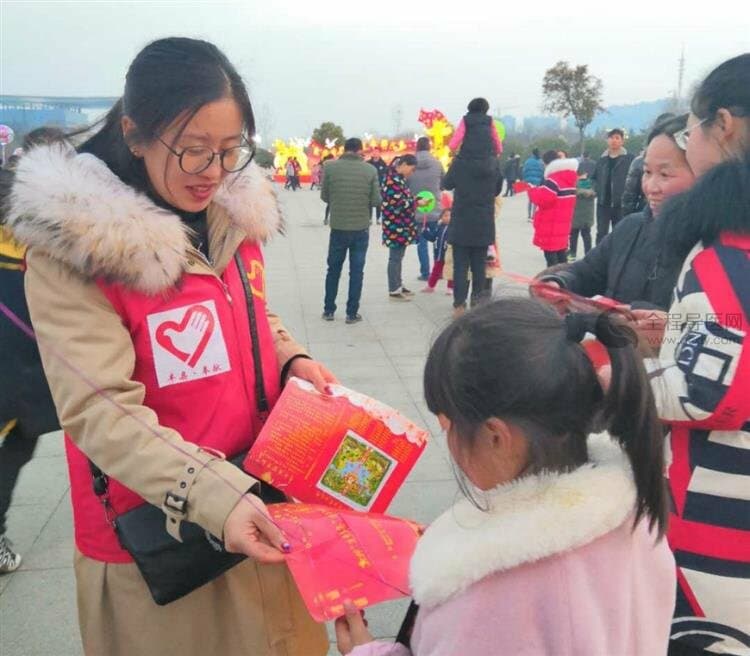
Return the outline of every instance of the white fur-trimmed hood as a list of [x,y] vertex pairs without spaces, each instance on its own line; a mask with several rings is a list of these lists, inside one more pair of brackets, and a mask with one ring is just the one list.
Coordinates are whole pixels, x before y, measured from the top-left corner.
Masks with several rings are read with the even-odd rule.
[[[90,154],[78,154],[66,144],[33,148],[19,160],[8,203],[6,220],[16,239],[29,247],[42,249],[87,279],[103,278],[147,294],[157,294],[174,286],[189,265],[190,242],[185,226],[177,215],[154,204],[146,195],[136,191],[121,181],[101,160]],[[271,183],[254,163],[236,176],[229,176],[218,190],[209,210],[210,221],[225,222],[215,230],[226,235],[230,229],[239,230],[247,239],[264,241],[282,228],[283,221],[276,195]]]
[[462,500],[438,518],[427,530],[419,542],[411,563],[411,584],[415,601],[429,608],[441,603],[489,575],[585,545],[620,526],[634,511],[636,495],[630,467],[626,454],[607,434],[591,435],[588,444],[590,462],[570,473],[534,475],[500,486],[488,494],[489,512],[483,512],[466,500]]
[[558,159],[554,160],[547,165],[544,172],[544,176],[548,177],[553,174],[561,171],[570,170],[577,172],[579,164],[578,160],[573,158],[568,158],[564,159]]

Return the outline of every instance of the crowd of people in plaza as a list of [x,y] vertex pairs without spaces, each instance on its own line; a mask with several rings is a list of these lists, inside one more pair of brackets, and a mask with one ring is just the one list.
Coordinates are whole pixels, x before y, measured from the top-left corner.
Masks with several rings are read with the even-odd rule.
[[[424,401],[441,426],[464,497],[426,528],[411,561],[412,605],[394,643],[374,639],[360,610],[347,598],[335,627],[339,651],[352,656],[471,654],[745,656],[750,653],[750,103],[749,52],[721,63],[696,89],[688,115],[659,117],[638,160],[625,151],[623,130],[610,130],[607,150],[596,161],[558,151],[534,152],[522,165],[515,153],[501,166],[502,147],[485,98],[472,99],[451,143],[455,153],[447,172],[431,154],[429,138],[387,164],[377,152],[366,162],[361,139],[347,138],[342,156],[321,164],[315,176],[330,227],[322,320],[334,322],[341,271],[350,259],[345,322],[357,325],[373,211],[388,253],[387,296],[395,302],[410,302],[401,267],[407,248],[415,244],[426,292],[450,269],[454,318],[433,341],[424,368]],[[284,227],[273,184],[253,161],[255,124],[250,96],[236,68],[213,43],[173,36],[149,43],[130,64],[122,97],[100,123],[80,133],[40,132],[0,179],[0,357],[0,467],[0,573],[17,570],[21,559],[5,536],[5,516],[16,477],[40,433],[62,426],[71,485],[79,626],[85,653],[118,656],[204,653],[321,656],[329,652],[325,627],[311,618],[284,562],[291,545],[267,513],[268,489],[231,461],[249,450],[290,376],[308,381],[323,396],[338,378],[291,335],[265,302],[263,243]],[[112,524],[147,504],[160,508],[159,529],[181,540],[181,527],[192,522],[242,560],[198,583],[187,567],[189,594],[160,606],[152,599],[153,584]],[[528,296],[492,299],[490,264],[499,258],[495,226],[504,179],[526,183],[535,244],[548,265],[530,284]],[[168,339],[165,328],[194,331],[199,349]],[[289,189],[299,188],[299,171],[287,163]],[[10,319],[33,325],[33,342]],[[584,257],[569,262],[581,236]]]

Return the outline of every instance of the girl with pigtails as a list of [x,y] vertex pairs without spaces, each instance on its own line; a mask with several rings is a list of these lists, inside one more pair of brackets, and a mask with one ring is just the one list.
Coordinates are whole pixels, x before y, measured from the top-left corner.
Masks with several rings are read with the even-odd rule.
[[[571,314],[562,319],[554,309],[533,299],[509,298],[478,307],[448,326],[433,344],[425,367],[424,386],[427,405],[440,421],[466,497],[437,519],[421,538],[411,563],[412,592],[418,608],[411,631],[405,622],[397,643],[375,642],[354,606],[336,624],[340,652],[354,656],[444,656],[460,654],[525,654],[567,656],[666,654],[675,595],[675,565],[666,541],[667,503],[662,434],[652,393],[631,330],[609,314]],[[606,348],[612,367],[611,383],[604,389],[581,341],[590,333]]]

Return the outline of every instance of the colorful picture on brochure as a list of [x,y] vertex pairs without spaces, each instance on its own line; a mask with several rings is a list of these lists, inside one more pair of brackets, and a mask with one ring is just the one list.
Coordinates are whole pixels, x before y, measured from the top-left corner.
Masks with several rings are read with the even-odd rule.
[[319,488],[345,503],[353,503],[365,510],[369,510],[377,495],[387,480],[395,464],[393,459],[363,438],[352,431],[348,431],[324,472],[318,484]]

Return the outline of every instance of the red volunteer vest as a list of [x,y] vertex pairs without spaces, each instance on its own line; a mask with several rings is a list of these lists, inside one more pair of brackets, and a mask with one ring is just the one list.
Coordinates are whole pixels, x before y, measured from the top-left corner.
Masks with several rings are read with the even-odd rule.
[[[185,440],[221,451],[229,457],[248,449],[259,433],[262,421],[257,411],[254,366],[245,294],[235,261],[231,261],[220,278],[207,274],[185,274],[173,291],[165,295],[148,296],[117,284],[97,283],[122,320],[131,337],[136,359],[133,379],[143,384],[146,390],[144,404],[155,412],[161,425],[176,430]],[[70,474],[76,545],[84,555],[97,560],[116,563],[132,562],[131,557],[120,545],[112,527],[106,521],[101,503],[93,493],[92,480],[87,458],[66,434],[66,450]],[[265,309],[265,278],[262,252],[258,244],[246,242],[239,249],[249,280],[257,319],[265,389],[271,406],[279,399],[280,375],[271,331]],[[145,502],[142,498],[115,480],[110,478],[109,492],[114,513],[120,514]]]

